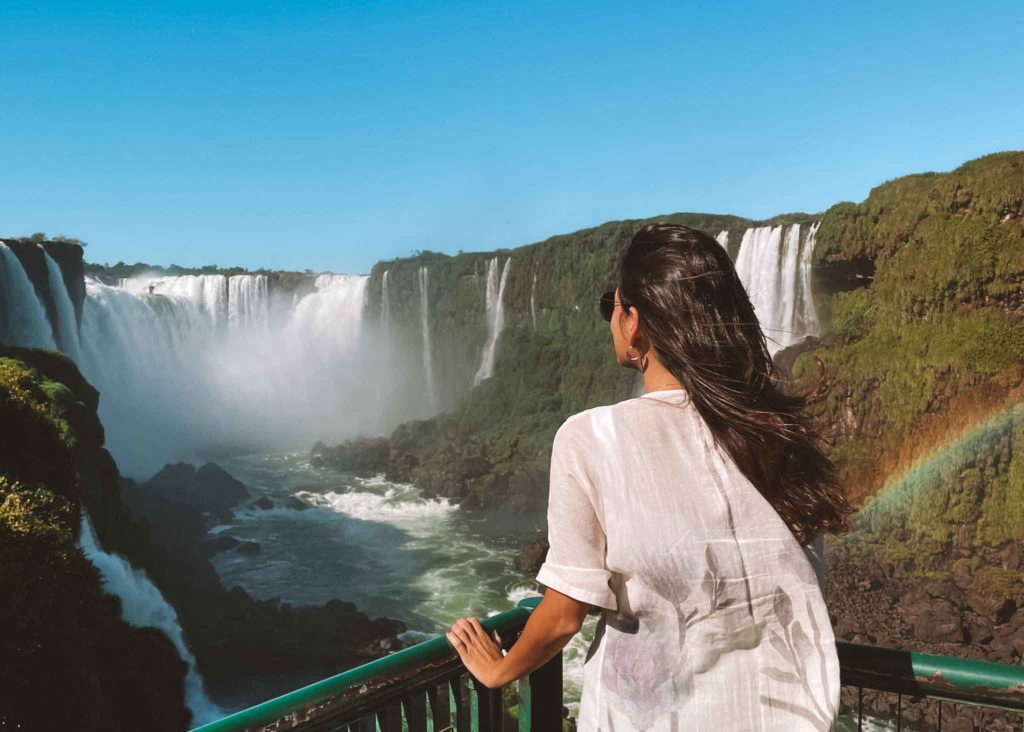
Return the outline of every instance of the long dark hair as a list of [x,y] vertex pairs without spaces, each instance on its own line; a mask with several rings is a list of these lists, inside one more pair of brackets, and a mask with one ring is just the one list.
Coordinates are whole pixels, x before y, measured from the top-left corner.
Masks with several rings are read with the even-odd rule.
[[660,361],[685,388],[691,401],[707,424],[716,441],[777,512],[802,544],[811,543],[821,532],[840,533],[849,530],[849,517],[854,511],[846,498],[834,464],[817,446],[819,439],[804,408],[823,399],[829,393],[824,366],[818,358],[819,379],[806,394],[788,394],[780,390],[764,335],[748,295],[726,250],[707,234],[678,224],[652,223],[637,231],[619,265],[619,292],[623,303],[637,307],[641,317],[639,330]]

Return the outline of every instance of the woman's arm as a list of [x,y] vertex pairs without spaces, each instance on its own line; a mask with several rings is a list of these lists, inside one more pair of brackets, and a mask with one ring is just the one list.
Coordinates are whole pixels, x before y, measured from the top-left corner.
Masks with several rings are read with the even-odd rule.
[[459,618],[446,636],[471,674],[488,688],[500,687],[537,669],[557,654],[580,629],[590,606],[548,587],[539,605],[532,612],[520,636],[507,654],[503,655],[498,643],[490,637],[475,617]]

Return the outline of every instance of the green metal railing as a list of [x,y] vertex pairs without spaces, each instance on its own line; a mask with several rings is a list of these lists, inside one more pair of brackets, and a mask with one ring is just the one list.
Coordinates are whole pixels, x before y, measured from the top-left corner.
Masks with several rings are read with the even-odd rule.
[[[279,732],[285,730],[328,732],[445,732],[559,732],[563,729],[562,662],[561,653],[535,672],[501,689],[490,689],[475,682],[442,635],[196,728],[192,732]],[[963,707],[982,707],[1024,727],[1024,666],[896,650],[880,647],[838,642],[842,686],[856,688],[855,703],[843,705],[847,715],[856,714],[857,730],[864,724],[864,691],[895,697],[893,713],[880,716],[891,717],[898,731],[904,728],[906,712],[914,705],[933,704],[929,711],[918,708],[908,721],[916,728],[942,729],[944,702],[947,707],[946,718],[963,714]],[[506,648],[514,643],[540,598],[523,599],[514,609],[480,620],[485,629],[498,631]]]
[[[912,721],[913,725],[939,730],[943,727],[943,713],[945,708],[947,723],[954,717],[966,717],[964,707],[1003,711],[1002,721],[1016,729],[1024,730],[1024,666],[957,657],[936,655],[842,642],[837,642],[842,684],[856,688],[856,721],[858,730],[863,729],[865,690],[896,697],[885,701],[887,706],[896,705],[891,715],[897,731],[903,730],[908,707],[915,705],[919,707]],[[926,709],[919,708],[925,704],[931,705]]]
[[[453,730],[460,732],[492,732],[515,729],[524,732],[560,731],[562,727],[562,659],[560,653],[530,675],[503,688],[489,689],[473,679],[442,635],[196,728],[191,732],[245,732],[286,730],[363,732],[381,730],[385,732],[419,732]],[[485,630],[497,630],[506,648],[514,643],[540,598],[536,597],[520,601],[517,608],[480,620]]]

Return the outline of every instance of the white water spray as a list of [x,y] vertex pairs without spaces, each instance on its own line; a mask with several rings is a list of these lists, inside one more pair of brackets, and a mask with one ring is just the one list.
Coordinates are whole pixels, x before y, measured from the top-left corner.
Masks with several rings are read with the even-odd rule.
[[189,665],[185,681],[185,703],[193,713],[193,724],[197,726],[222,718],[226,713],[210,701],[204,689],[202,680],[196,668],[196,659],[185,642],[179,621],[175,611],[148,577],[144,571],[134,569],[122,556],[103,551],[100,547],[87,513],[83,510],[81,514],[80,545],[86,557],[99,569],[103,579],[104,590],[119,597],[122,602],[122,618],[134,626],[159,628],[168,636],[184,661]]
[[239,279],[213,275],[127,281],[119,288],[88,280],[81,332],[83,373],[101,391],[100,416],[106,428],[108,445],[125,474],[145,477],[165,463],[185,459],[198,462],[218,450],[304,448],[318,439],[335,442],[384,428],[380,393],[365,372],[364,350],[372,352],[364,340],[362,315],[368,277],[361,275],[322,275],[315,280],[315,291],[292,303],[291,294],[272,298],[261,275],[246,275]]

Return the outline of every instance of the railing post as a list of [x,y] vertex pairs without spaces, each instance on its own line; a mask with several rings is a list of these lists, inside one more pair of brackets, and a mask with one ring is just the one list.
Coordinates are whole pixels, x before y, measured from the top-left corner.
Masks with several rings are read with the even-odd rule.
[[474,690],[477,696],[478,707],[478,732],[501,732],[503,715],[502,702],[502,688],[491,689],[473,678]]
[[562,724],[563,686],[562,652],[557,652],[553,658],[529,675],[530,695],[530,732],[560,732]]

